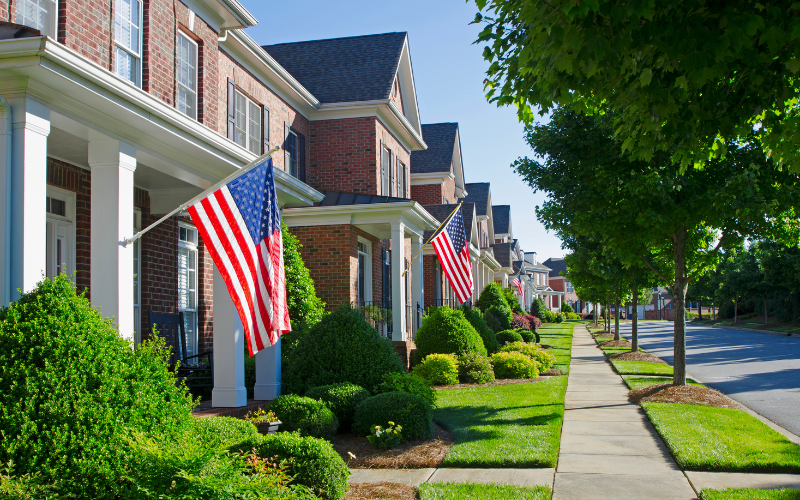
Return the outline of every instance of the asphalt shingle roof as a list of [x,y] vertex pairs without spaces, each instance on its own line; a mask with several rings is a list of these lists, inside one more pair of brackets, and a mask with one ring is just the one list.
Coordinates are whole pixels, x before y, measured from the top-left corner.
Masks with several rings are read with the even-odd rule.
[[[457,205],[453,204],[440,204],[438,205],[426,205],[422,207],[441,223],[454,211]],[[470,203],[463,203],[462,208],[465,230],[465,236],[468,242],[471,242],[473,220],[474,204]],[[435,231],[424,231],[424,241],[426,242],[441,230]]]
[[551,272],[549,273],[549,277],[556,277],[565,275],[567,266],[565,260],[562,258],[549,258],[542,263],[550,268]]
[[407,199],[401,198],[373,195],[333,191],[323,191],[324,198],[319,202],[314,203],[314,206],[326,206],[355,205],[381,203],[386,203],[408,201]]
[[458,127],[458,123],[439,123],[437,124],[424,124],[421,126],[423,139],[428,146],[427,150],[411,151],[411,173],[450,172],[453,158],[455,144]]
[[497,243],[491,245],[494,250],[495,259],[500,263],[502,267],[512,267],[512,263],[511,256],[513,243]]
[[495,234],[510,234],[510,205],[492,205],[494,229]]
[[490,183],[469,183],[465,185],[466,192],[467,191],[469,195],[462,200],[466,202],[474,203],[476,207],[476,212],[478,216],[487,215],[487,210],[490,188]]
[[323,103],[353,102],[385,99],[389,98],[407,33],[402,32],[268,45],[262,47],[268,53],[318,99]]

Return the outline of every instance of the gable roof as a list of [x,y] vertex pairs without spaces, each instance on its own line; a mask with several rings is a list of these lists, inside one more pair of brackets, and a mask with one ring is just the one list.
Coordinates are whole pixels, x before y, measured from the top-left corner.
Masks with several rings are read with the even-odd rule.
[[513,243],[497,243],[490,245],[494,250],[494,254],[496,259],[501,265],[503,267],[512,267],[512,260],[511,256]]
[[469,183],[465,186],[468,193],[468,196],[464,198],[464,202],[474,203],[476,207],[476,212],[478,216],[483,216],[488,215],[487,209],[490,189],[490,183]]
[[[457,205],[453,204],[440,204],[438,205],[426,205],[422,207],[441,223],[454,211]],[[465,236],[468,242],[472,242],[472,234],[474,206],[472,203],[462,203],[462,213],[465,231]],[[425,231],[423,238],[426,243],[432,236],[441,232],[441,228],[436,231]]]
[[402,198],[374,195],[352,193],[336,191],[323,191],[324,197],[321,201],[314,203],[314,206],[326,206],[353,205],[400,202],[409,200]]
[[542,263],[551,269],[551,272],[549,273],[549,277],[554,277],[565,276],[567,267],[565,260],[562,258],[549,258]]
[[510,205],[493,205],[492,207],[494,230],[496,234],[510,234]]
[[389,99],[403,49],[407,36],[407,32],[394,32],[390,33],[268,45],[261,47],[292,75],[322,103],[332,103],[383,100]]
[[411,152],[411,173],[451,172],[454,154],[458,123],[439,123],[437,124],[422,124],[422,131],[423,138],[429,149]]

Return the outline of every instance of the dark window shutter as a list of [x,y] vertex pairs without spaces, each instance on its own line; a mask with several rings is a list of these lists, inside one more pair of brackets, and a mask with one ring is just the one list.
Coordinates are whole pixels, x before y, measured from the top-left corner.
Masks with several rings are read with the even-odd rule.
[[234,141],[235,121],[235,85],[232,79],[228,78],[227,95],[227,138]]
[[263,105],[263,114],[262,125],[263,129],[262,133],[263,141],[263,150],[262,154],[266,154],[270,148],[270,109]]
[[393,152],[389,150],[389,196],[395,196],[396,192],[396,180],[395,171],[395,157]]
[[385,181],[387,173],[386,170],[387,166],[385,164],[383,160],[385,147],[384,148],[384,143],[381,139],[380,144],[380,185],[378,188],[379,192],[377,193],[384,196],[388,194],[384,190]]
[[298,167],[299,179],[304,182],[306,181],[306,175],[305,168],[306,160],[305,137],[304,135],[297,133],[298,141]]
[[284,143],[283,147],[285,152],[284,157],[284,169],[286,172],[291,174],[290,163],[290,157],[289,152],[287,147],[288,145],[288,140],[290,132],[290,128],[288,123],[284,122]]

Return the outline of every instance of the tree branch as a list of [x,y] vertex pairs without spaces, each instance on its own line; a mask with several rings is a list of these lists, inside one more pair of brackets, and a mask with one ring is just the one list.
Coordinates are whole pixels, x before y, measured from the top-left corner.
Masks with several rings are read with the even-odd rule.
[[[726,235],[723,233],[720,237],[720,238],[715,248],[710,252],[706,255],[712,255],[717,253],[721,248]],[[698,277],[699,273],[694,273],[694,274],[687,276],[687,282],[691,282],[696,278]]]
[[643,262],[658,276],[666,282],[667,282],[671,281],[661,273],[652,263],[648,261],[644,255],[641,256]]

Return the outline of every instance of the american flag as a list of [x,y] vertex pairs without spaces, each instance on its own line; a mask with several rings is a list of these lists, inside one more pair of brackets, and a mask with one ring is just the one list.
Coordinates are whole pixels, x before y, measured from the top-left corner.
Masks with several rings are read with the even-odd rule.
[[281,335],[291,331],[286,296],[280,216],[272,160],[268,159],[251,170],[229,182],[189,208],[189,212],[212,258],[224,280],[242,322],[250,356],[268,346],[275,344]]
[[468,245],[465,234],[463,218],[459,207],[439,234],[432,240],[432,244],[444,271],[459,301],[463,303],[472,295],[474,287]]
[[517,295],[521,296],[524,293],[523,290],[519,271],[518,274],[513,278],[512,283],[512,284],[516,286],[517,290]]

